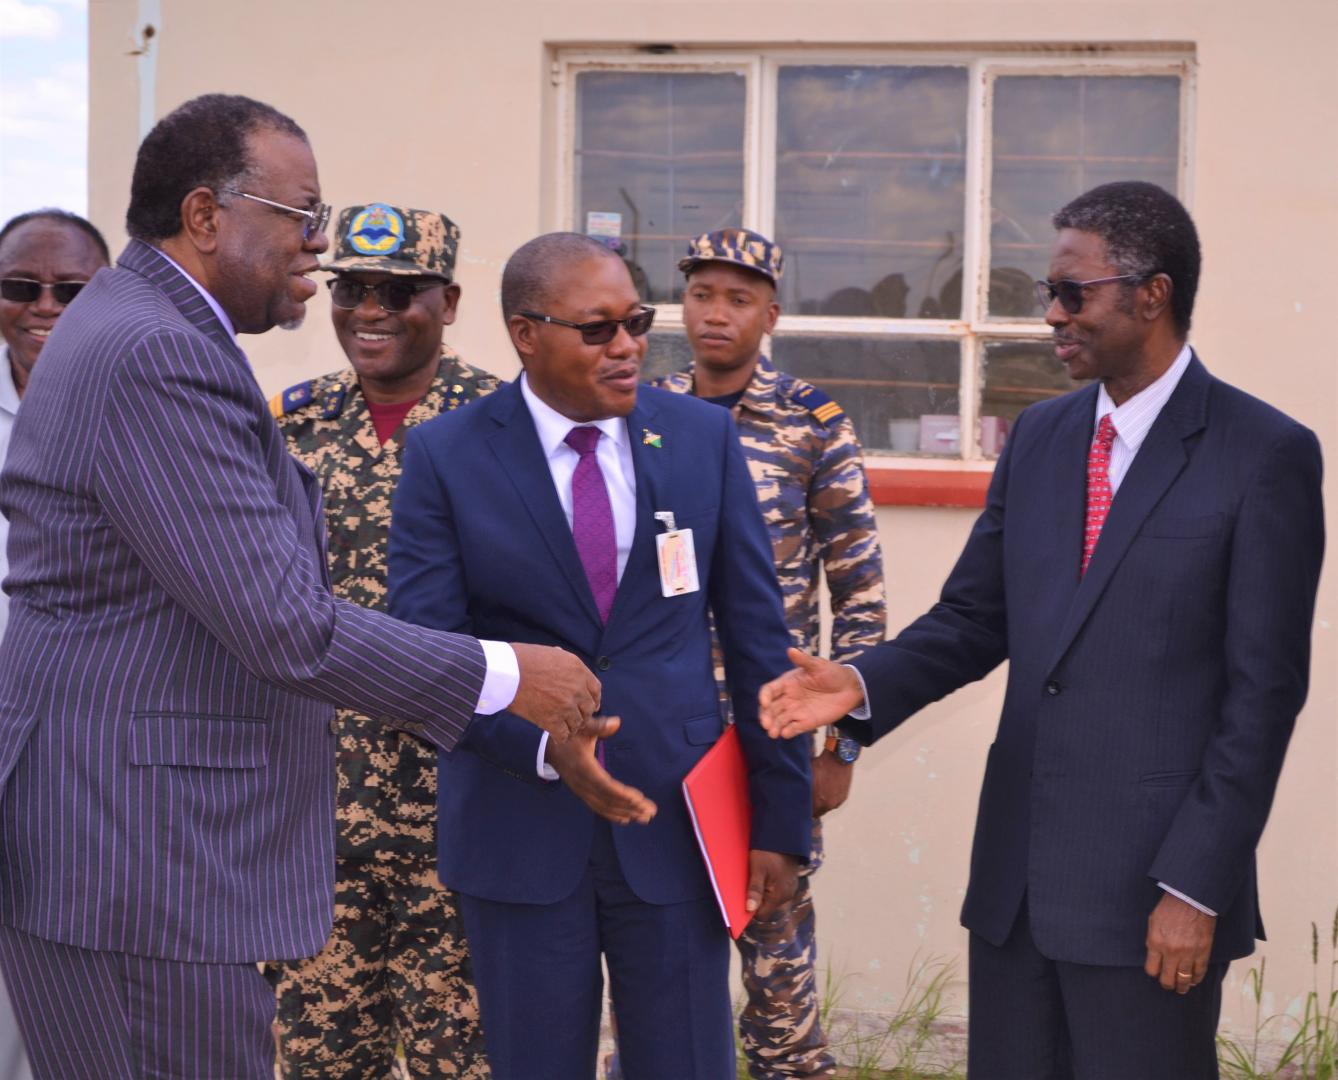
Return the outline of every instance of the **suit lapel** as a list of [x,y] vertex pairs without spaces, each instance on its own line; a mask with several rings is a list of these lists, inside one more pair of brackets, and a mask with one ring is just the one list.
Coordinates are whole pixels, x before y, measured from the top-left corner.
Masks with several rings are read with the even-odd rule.
[[[1091,613],[1148,516],[1181,473],[1190,458],[1185,443],[1206,425],[1206,405],[1209,376],[1196,357],[1185,371],[1181,381],[1155,421],[1116,494],[1086,574],[1082,578],[1060,632],[1050,667],[1057,665]],[[1075,537],[1073,548],[1078,551],[1081,526],[1069,535]],[[1094,416],[1088,415],[1089,435]]]
[[576,549],[572,531],[557,495],[549,468],[532,419],[521,394],[518,381],[503,386],[489,400],[495,403],[493,419],[500,429],[488,439],[490,447],[513,484],[520,499],[533,521],[538,535],[547,546],[563,577],[575,591],[588,615],[597,625],[601,624],[597,607]]
[[223,325],[198,288],[158,250],[140,241],[132,239],[118,259],[118,265],[140,274],[161,290],[184,318],[229,354],[239,359],[251,369],[235,338]]

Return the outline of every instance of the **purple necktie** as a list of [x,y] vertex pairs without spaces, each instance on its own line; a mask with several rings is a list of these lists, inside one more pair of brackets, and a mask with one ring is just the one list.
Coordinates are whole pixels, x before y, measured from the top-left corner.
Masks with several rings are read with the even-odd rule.
[[617,588],[617,560],[616,537],[609,496],[595,451],[602,432],[596,427],[581,426],[572,428],[563,441],[580,455],[572,480],[573,535],[578,554],[583,565],[602,622],[607,623]]

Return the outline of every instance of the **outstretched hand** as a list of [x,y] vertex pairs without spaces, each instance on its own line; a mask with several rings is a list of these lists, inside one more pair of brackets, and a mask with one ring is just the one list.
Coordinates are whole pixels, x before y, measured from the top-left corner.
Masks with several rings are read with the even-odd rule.
[[621,725],[619,717],[596,717],[580,732],[575,734],[565,743],[560,744],[550,739],[546,748],[546,760],[557,772],[562,782],[595,813],[617,824],[648,823],[656,813],[656,805],[636,788],[618,782],[603,767],[595,754],[598,741],[612,736]]
[[795,668],[763,686],[760,692],[760,721],[771,737],[792,738],[838,720],[863,703],[864,699],[859,679],[848,666],[806,654],[791,647],[786,654]]
[[558,647],[512,642],[519,669],[519,687],[508,710],[549,733],[550,742],[563,743],[590,723],[601,702],[601,684],[577,656]]

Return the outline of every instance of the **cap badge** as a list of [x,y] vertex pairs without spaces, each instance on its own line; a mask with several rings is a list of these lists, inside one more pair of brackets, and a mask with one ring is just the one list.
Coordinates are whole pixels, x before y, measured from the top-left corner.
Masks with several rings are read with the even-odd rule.
[[396,253],[404,243],[405,229],[403,219],[394,209],[384,204],[371,204],[354,216],[349,226],[348,239],[349,245],[357,252],[364,255],[386,256]]

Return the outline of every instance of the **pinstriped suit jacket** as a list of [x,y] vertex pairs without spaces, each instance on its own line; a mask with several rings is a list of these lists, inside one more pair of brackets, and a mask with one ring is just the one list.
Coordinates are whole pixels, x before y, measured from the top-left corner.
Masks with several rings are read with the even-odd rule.
[[1029,408],[1015,425],[992,480],[987,504],[935,607],[897,636],[854,661],[866,680],[874,721],[842,721],[871,739],[928,703],[1009,660],[1008,684],[997,738],[988,755],[962,919],[967,927],[998,946],[1007,938],[1025,896],[1033,937],[1044,956],[1077,963],[1142,966],[1148,917],[1167,884],[1219,913],[1212,959],[1231,960],[1248,954],[1261,931],[1253,854],[1268,815],[1290,734],[1307,693],[1311,624],[1324,543],[1320,449],[1314,434],[1280,412],[1211,376],[1195,357],[1152,427],[1118,490],[1087,573],[1079,578],[1087,450],[1093,436],[1096,385]]
[[100,272],[62,319],[26,396],[0,484],[0,508],[10,517],[11,617],[0,660],[0,919],[26,932],[64,944],[186,961],[235,962],[310,956],[328,937],[333,901],[333,703],[397,723],[449,750],[469,724],[486,668],[475,639],[414,627],[333,598],[327,580],[318,484],[287,452],[245,357],[192,284],[151,247],[132,241],[114,269]]

